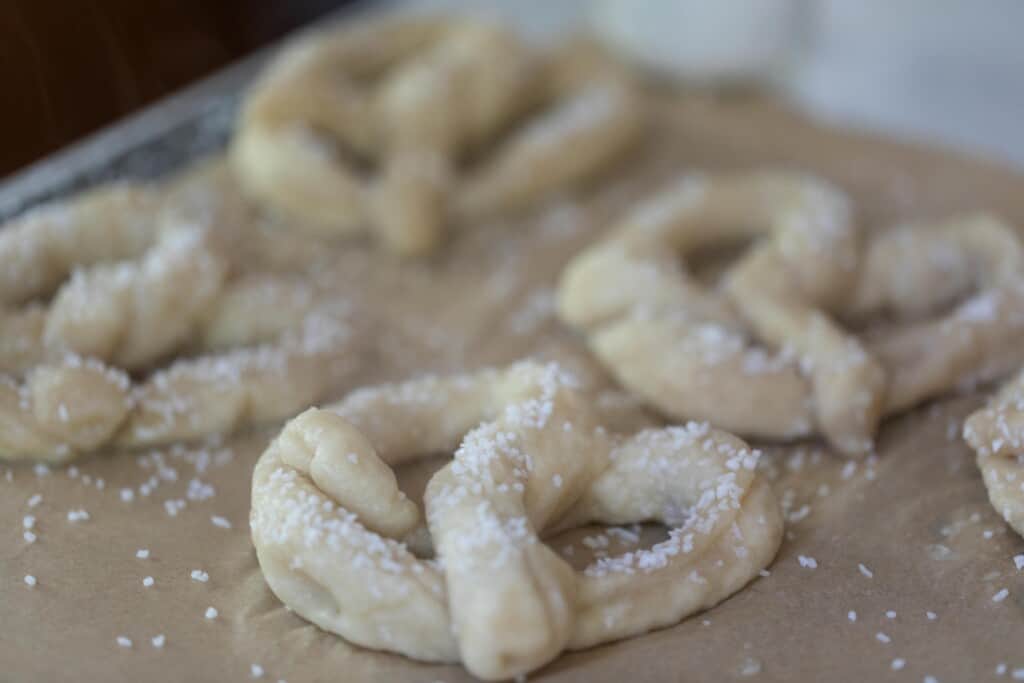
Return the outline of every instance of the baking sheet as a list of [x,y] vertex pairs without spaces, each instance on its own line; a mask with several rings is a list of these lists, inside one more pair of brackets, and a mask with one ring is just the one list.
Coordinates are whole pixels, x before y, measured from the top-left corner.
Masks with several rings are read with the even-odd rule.
[[[970,453],[957,437],[959,422],[982,398],[968,395],[939,402],[885,424],[875,460],[851,467],[813,443],[771,448],[764,466],[793,521],[771,573],[707,613],[646,636],[561,657],[529,678],[555,681],[910,680],[966,681],[993,677],[999,665],[1024,669],[1024,577],[1012,560],[1024,547],[991,510]],[[264,585],[247,533],[250,468],[274,430],[265,430],[219,444],[140,454],[104,454],[62,471],[0,466],[0,681],[213,681],[263,679],[274,681],[468,681],[460,666],[422,666],[398,656],[361,650],[313,627],[284,609]],[[354,243],[326,253],[338,294],[377,312],[360,323],[378,341],[365,351],[357,384],[507,362],[530,354],[560,359],[598,384],[606,382],[577,339],[551,318],[552,288],[561,266],[636,197],[676,170],[788,165],[819,173],[852,192],[865,222],[875,225],[983,207],[1024,225],[1024,177],[997,166],[815,126],[771,102],[748,97],[714,98],[690,94],[661,102],[646,145],[614,182],[579,203],[556,202],[528,218],[474,228],[428,262],[409,265]],[[215,166],[197,179],[234,192],[230,178]],[[35,544],[23,541],[24,516],[34,515]],[[68,513],[82,510],[89,518],[69,522]],[[206,582],[190,578],[194,569],[209,574]],[[996,603],[991,597],[1005,587],[1010,596]],[[813,558],[817,568],[801,566],[798,557]],[[30,588],[21,578],[30,573],[38,582]],[[131,648],[117,645],[119,635],[131,639]]]

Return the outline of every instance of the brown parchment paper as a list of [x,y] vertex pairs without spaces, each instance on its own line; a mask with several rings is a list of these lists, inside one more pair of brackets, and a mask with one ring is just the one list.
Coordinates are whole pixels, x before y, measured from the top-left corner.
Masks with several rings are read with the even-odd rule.
[[[970,453],[958,438],[960,420],[983,399],[980,394],[943,400],[885,424],[875,462],[850,466],[813,443],[770,448],[765,467],[791,518],[787,537],[768,575],[708,612],[647,636],[563,656],[530,678],[549,681],[904,680],[972,681],[994,677],[997,664],[1024,668],[1024,576],[1011,561],[1024,545],[991,510]],[[462,681],[470,678],[459,666],[430,666],[348,645],[288,612],[264,585],[247,532],[251,467],[274,430],[268,429],[213,446],[163,450],[159,455],[105,454],[47,474],[21,465],[0,470],[0,551],[0,681],[245,681],[261,670],[264,681]],[[983,207],[1024,225],[1024,176],[981,162],[816,126],[770,102],[746,97],[718,99],[693,95],[668,97],[657,106],[645,147],[584,202],[556,202],[529,218],[467,230],[428,263],[402,263],[358,244],[313,250],[339,294],[374,313],[360,316],[371,343],[352,386],[432,371],[461,370],[535,355],[560,359],[599,383],[605,381],[579,342],[552,318],[552,287],[563,262],[600,232],[625,204],[673,170],[784,165],[821,173],[853,194],[863,220],[872,226]],[[234,189],[216,165],[190,180]],[[23,517],[34,514],[36,543],[23,542]],[[85,509],[90,519],[69,523],[68,511]],[[181,499],[186,505],[171,516],[165,502]],[[209,573],[205,584],[189,578],[195,568]],[[815,559],[818,568],[801,567],[798,556]],[[229,520],[230,530],[211,523],[212,515]],[[997,604],[991,597],[1004,587],[1010,596]],[[130,649],[116,645],[118,635],[132,639]],[[158,484],[144,497],[139,490],[146,482]],[[27,573],[38,578],[34,588],[22,582]],[[209,605],[219,612],[215,619],[203,618]],[[43,496],[36,508],[27,504],[34,493]],[[149,559],[136,559],[139,548],[149,549]],[[125,488],[133,489],[133,501],[120,498]],[[162,649],[150,640],[163,634]]]

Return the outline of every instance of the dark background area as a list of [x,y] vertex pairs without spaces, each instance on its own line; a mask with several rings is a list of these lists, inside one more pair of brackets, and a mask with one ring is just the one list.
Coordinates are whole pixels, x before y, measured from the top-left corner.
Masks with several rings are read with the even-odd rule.
[[7,174],[251,52],[283,34],[353,0],[0,0],[0,77],[4,103],[0,110],[0,129],[4,130],[0,151],[0,178]]

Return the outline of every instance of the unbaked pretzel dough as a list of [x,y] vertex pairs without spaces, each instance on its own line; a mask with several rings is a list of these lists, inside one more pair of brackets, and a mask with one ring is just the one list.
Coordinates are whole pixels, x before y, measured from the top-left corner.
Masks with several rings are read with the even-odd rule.
[[[173,210],[163,206],[163,190],[124,185],[97,190],[68,202],[33,211],[0,231],[0,266],[16,271],[30,263],[34,279],[0,281],[2,338],[0,348],[0,418],[0,459],[60,462],[107,445],[133,447],[149,446],[229,432],[244,425],[289,417],[331,391],[351,369],[355,338],[348,325],[349,307],[333,303],[302,276],[239,269],[237,259],[251,260],[254,250],[237,250],[242,222],[230,215],[237,208],[205,197],[177,197]],[[182,353],[189,355],[153,372],[158,363]],[[50,302],[16,306],[54,293]],[[133,383],[125,371],[148,371]],[[247,243],[261,239],[246,233]]]
[[[986,215],[961,217],[938,225],[905,226],[869,239],[861,234],[852,218],[850,203],[839,190],[818,179],[794,173],[763,171],[717,176],[686,175],[628,213],[611,234],[576,257],[564,272],[559,293],[560,316],[585,334],[593,351],[623,384],[672,417],[701,419],[744,435],[787,439],[821,432],[837,450],[856,457],[870,451],[881,415],[904,409],[965,382],[1005,373],[1024,359],[1013,340],[1024,322],[1024,293],[1018,284],[1024,269],[1024,251],[1013,229]],[[704,286],[689,273],[676,255],[733,245],[761,237],[724,276],[719,290]],[[981,292],[941,319],[910,324],[867,344],[837,322],[886,313],[904,317],[929,313],[979,288]],[[778,351],[771,354],[752,339]]]
[[[354,643],[429,661],[461,661],[474,675],[488,679],[506,678],[537,669],[566,649],[578,649],[668,626],[735,593],[772,560],[781,541],[782,521],[775,497],[754,471],[758,455],[737,438],[699,424],[644,431],[628,437],[611,435],[597,423],[588,399],[557,366],[525,362],[504,369],[362,389],[324,410],[312,409],[291,421],[258,461],[253,477],[251,530],[265,580],[281,600],[300,615]],[[588,523],[617,524],[655,519],[672,528],[669,539],[649,549],[602,559],[578,574],[537,537]],[[454,451],[454,459],[432,477],[425,495],[426,516],[438,559],[418,559],[407,544],[427,551],[420,512],[398,489],[391,466],[428,454]]]
[[[390,18],[325,31],[297,43],[278,58],[250,92],[232,150],[233,163],[244,188],[255,197],[322,236],[346,236],[370,232],[388,248],[403,254],[423,254],[440,244],[448,220],[473,221],[527,206],[585,181],[604,168],[634,141],[640,128],[637,97],[622,70],[595,68],[572,79],[554,79],[550,59],[502,26],[470,19]],[[529,114],[525,126],[508,130]],[[374,168],[367,174],[358,169],[368,164]],[[471,157],[473,169],[461,169]]]
[[963,433],[965,439],[977,454],[977,460],[991,503],[1013,529],[1024,537],[1024,371],[999,391],[987,407],[972,414],[965,422]]

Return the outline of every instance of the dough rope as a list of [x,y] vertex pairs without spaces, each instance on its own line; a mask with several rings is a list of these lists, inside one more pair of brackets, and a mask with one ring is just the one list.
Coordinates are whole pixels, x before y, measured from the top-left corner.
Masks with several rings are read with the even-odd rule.
[[[530,205],[591,178],[629,146],[641,128],[636,95],[625,77],[596,69],[574,80],[549,83],[545,56],[503,27],[478,21],[408,18],[373,21],[320,33],[296,44],[275,61],[249,94],[230,156],[243,187],[266,205],[300,222],[306,229],[325,236],[350,236],[369,232],[391,250],[405,254],[424,254],[439,245],[449,220],[473,221]],[[471,156],[473,168],[462,168]],[[516,126],[526,116],[526,127]]]
[[[232,246],[240,236],[227,221],[231,207],[205,203],[201,211],[183,204],[165,212],[155,190],[120,186],[98,190],[70,202],[34,211],[0,232],[0,263],[17,263],[19,248],[42,276],[28,283],[5,282],[0,290],[10,307],[0,312],[4,331],[0,352],[0,420],[7,428],[0,440],[0,459],[62,462],[103,447],[145,447],[231,432],[245,426],[292,416],[333,389],[351,370],[356,338],[348,324],[351,312],[300,278],[281,274],[241,271],[233,261]],[[51,301],[13,308],[13,304],[54,293]],[[118,241],[124,236],[131,246],[93,245],[93,239]],[[188,355],[156,371],[153,366],[183,354]],[[125,371],[147,372],[134,382]]]
[[[488,679],[506,678],[537,669],[566,649],[584,648],[673,624],[699,610],[711,607],[741,588],[773,559],[781,541],[782,521],[775,497],[754,471],[758,455],[734,436],[695,423],[615,437],[599,426],[587,398],[557,366],[524,362],[504,369],[362,389],[324,410],[312,409],[289,422],[257,463],[253,477],[251,531],[263,574],[274,593],[298,614],[354,643],[429,661],[461,661],[474,675]],[[649,549],[601,559],[577,573],[537,537],[589,523],[618,524],[654,520],[672,528],[667,540]],[[409,548],[429,552],[419,509],[399,491],[391,466],[431,453],[454,451],[454,459],[432,476],[425,494],[426,519],[438,559],[420,560]]]
[[963,431],[964,438],[977,454],[977,461],[992,505],[1013,529],[1024,537],[1024,371],[1004,386],[993,398],[988,406],[975,412],[966,419]]
[[[563,273],[558,302],[561,319],[584,333],[592,350],[624,385],[675,419],[703,419],[745,436],[790,439],[820,433],[839,451],[856,457],[870,451],[880,418],[955,388],[959,383],[1005,373],[1024,359],[1011,340],[1024,324],[1024,292],[1020,285],[1023,260],[1020,240],[1011,228],[988,216],[966,216],[935,225],[904,226],[871,238],[861,234],[853,221],[850,203],[839,190],[820,180],[799,174],[763,171],[713,177],[687,175],[630,211],[612,233],[573,259]],[[762,238],[724,274],[720,288],[705,287],[676,257]],[[938,320],[914,320],[881,339],[865,341],[846,329],[842,323],[884,313],[904,318],[931,313],[975,290],[980,292]]]

